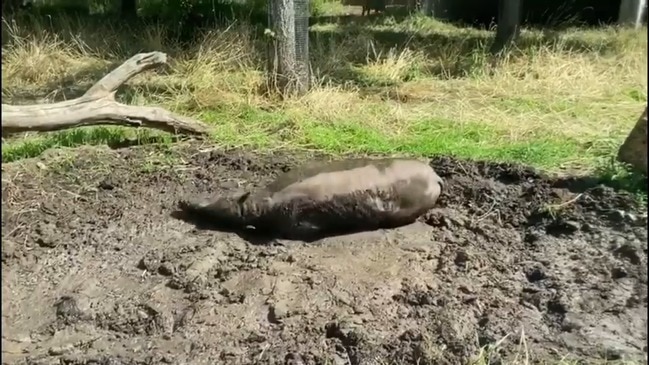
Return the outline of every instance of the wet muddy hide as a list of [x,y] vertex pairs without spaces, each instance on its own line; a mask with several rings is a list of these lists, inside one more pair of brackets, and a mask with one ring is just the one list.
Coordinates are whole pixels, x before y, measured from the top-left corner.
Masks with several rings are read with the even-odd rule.
[[258,233],[289,239],[311,239],[322,236],[403,226],[411,223],[434,207],[443,187],[443,182],[431,166],[424,162],[406,159],[349,159],[314,163],[298,167],[280,175],[263,189],[238,195],[221,197],[211,200],[198,199],[179,201],[179,209],[189,217],[218,226],[236,230],[251,226]]

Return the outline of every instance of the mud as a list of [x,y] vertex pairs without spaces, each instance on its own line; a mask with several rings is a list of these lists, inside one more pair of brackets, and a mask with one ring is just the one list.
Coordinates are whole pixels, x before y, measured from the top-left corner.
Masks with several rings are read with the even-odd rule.
[[2,361],[6,364],[463,364],[476,360],[500,363],[555,362],[559,359],[624,359],[646,362],[647,308],[647,244],[646,211],[632,196],[577,179],[548,178],[528,168],[513,165],[469,162],[447,158],[433,158],[432,165],[448,185],[435,210],[417,223],[397,229],[326,238],[312,243],[278,240],[260,246],[231,233],[199,229],[171,216],[178,198],[199,194],[234,193],[270,182],[276,172],[295,166],[299,159],[278,154],[263,156],[244,152],[200,151],[197,146],[186,145],[167,150],[140,148],[117,150],[89,148],[46,153],[42,158],[2,165]]

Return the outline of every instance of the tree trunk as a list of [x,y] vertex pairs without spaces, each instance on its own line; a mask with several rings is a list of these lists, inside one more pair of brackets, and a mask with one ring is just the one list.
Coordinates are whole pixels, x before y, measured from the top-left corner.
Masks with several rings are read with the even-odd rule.
[[618,23],[623,26],[631,26],[637,29],[641,27],[642,23],[642,19],[643,15],[646,10],[647,2],[646,0],[621,0],[618,19]]
[[448,18],[448,12],[450,8],[451,0],[422,0],[421,10],[424,15],[432,17],[439,20],[443,20]]
[[303,93],[306,91],[307,87],[300,78],[300,71],[297,61],[297,54],[295,23],[295,8],[293,0],[269,0],[269,23],[271,31],[266,34],[269,35],[269,59],[268,82],[270,89],[278,92],[284,96]]
[[2,8],[3,14],[6,18],[6,16],[15,14],[18,10],[24,7],[32,6],[31,2],[28,3],[23,0],[5,0],[2,4]]
[[137,17],[137,0],[121,0],[120,3],[120,15],[125,18],[128,19],[133,19]]
[[53,104],[31,105],[12,105],[2,104],[2,136],[29,131],[52,131],[92,125],[103,125],[144,126],[175,133],[183,133],[197,135],[207,134],[208,130],[205,125],[192,119],[179,116],[164,109],[155,107],[133,106],[126,105],[116,102],[114,98],[117,88],[142,71],[166,63],[166,54],[158,52],[136,54],[123,64],[104,77],[94,85],[82,96],[78,98]]
[[648,170],[647,161],[647,107],[642,114],[619,150],[617,157],[618,161],[631,165],[633,169],[646,175]]
[[521,9],[522,11],[521,0],[498,0],[498,15],[497,28],[495,38],[490,50],[493,55],[500,54],[515,42],[520,33]]
[[310,88],[310,74],[309,51],[309,16],[310,18],[309,0],[294,0],[295,14],[295,29],[296,51],[296,65],[297,69],[299,94],[305,94]]

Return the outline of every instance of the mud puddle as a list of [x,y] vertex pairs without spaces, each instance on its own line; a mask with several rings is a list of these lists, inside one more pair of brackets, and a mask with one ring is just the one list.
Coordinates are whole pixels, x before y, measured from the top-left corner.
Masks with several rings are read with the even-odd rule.
[[647,242],[646,211],[630,196],[601,186],[584,190],[584,182],[548,179],[525,167],[436,158],[431,163],[450,186],[436,209],[418,223],[399,229],[328,238],[311,244],[283,240],[267,246],[254,245],[233,234],[203,230],[171,217],[176,199],[187,194],[230,193],[269,181],[278,172],[295,166],[297,159],[280,155],[262,156],[239,152],[203,152],[189,145],[165,153],[147,148],[114,150],[90,148],[49,153],[41,158],[4,165],[2,195],[2,359],[8,364],[467,364],[481,354],[483,360],[519,363],[565,359],[628,359],[640,362],[646,360],[647,296]]

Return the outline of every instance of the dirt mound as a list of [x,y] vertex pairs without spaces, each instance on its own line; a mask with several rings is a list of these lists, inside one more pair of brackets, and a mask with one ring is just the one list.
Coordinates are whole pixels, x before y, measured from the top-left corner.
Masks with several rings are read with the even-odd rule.
[[254,245],[233,234],[202,230],[172,217],[176,200],[185,195],[230,193],[269,182],[277,172],[293,167],[300,159],[279,155],[260,156],[239,152],[202,152],[192,145],[164,151],[142,148],[125,150],[85,149],[49,154],[41,159],[3,165],[2,203],[2,330],[3,364],[161,364],[272,363],[313,364],[463,364],[481,355],[482,360],[525,362],[527,358],[547,360],[563,358],[646,359],[647,291],[647,242],[646,211],[630,196],[582,181],[549,178],[522,166],[435,158],[432,164],[449,185],[437,208],[419,222],[399,229],[328,238],[314,243],[276,241],[268,245]]

